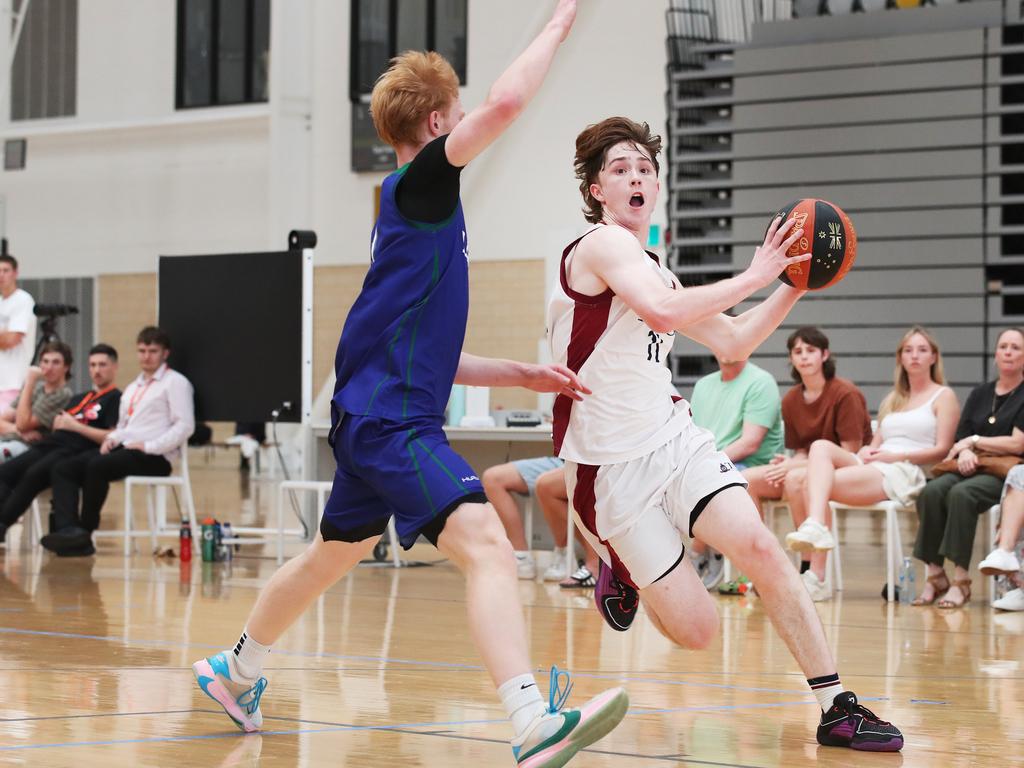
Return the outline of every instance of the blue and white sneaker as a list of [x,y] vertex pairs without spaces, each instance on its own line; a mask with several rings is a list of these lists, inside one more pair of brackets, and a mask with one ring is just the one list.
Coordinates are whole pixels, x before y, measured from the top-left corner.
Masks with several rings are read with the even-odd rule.
[[196,662],[192,667],[199,686],[205,694],[221,705],[225,712],[240,729],[248,733],[260,730],[263,718],[259,708],[260,700],[267,686],[267,678],[261,677],[254,683],[237,679],[237,672],[233,680],[231,663],[225,651]]
[[[548,711],[534,720],[524,733],[511,743],[518,768],[561,768],[581,750],[605,736],[619,724],[628,710],[629,698],[622,687],[610,689],[591,699],[580,708],[562,709],[572,687],[569,674],[552,666]],[[563,679],[568,686],[562,692],[560,684]]]

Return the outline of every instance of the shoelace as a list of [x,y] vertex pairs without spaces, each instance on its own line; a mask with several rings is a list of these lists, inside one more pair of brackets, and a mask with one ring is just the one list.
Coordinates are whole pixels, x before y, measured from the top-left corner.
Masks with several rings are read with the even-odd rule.
[[261,677],[254,686],[240,695],[236,700],[237,704],[244,709],[247,715],[252,715],[258,708],[261,697],[268,683],[266,677]]
[[[554,664],[551,669],[549,687],[549,705],[548,712],[551,714],[556,714],[561,710],[569,696],[573,686],[570,673],[559,670]],[[567,686],[564,691],[560,688],[563,679]]]
[[880,725],[891,726],[890,722],[882,720],[869,709],[858,703],[855,694],[849,702],[849,706],[843,707],[851,720],[856,715],[860,715],[869,721]]
[[613,577],[616,588],[620,597],[620,607],[625,611],[630,612],[636,608],[638,601],[638,593],[629,587],[617,577]]

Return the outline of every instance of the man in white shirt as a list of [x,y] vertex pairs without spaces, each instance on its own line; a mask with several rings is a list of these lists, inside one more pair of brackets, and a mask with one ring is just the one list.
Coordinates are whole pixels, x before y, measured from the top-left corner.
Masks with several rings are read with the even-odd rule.
[[33,312],[34,300],[27,292],[17,287],[18,263],[14,257],[4,253],[0,258],[0,409],[11,404],[18,395],[24,382],[32,358],[36,333],[36,319]]
[[166,361],[170,351],[170,339],[162,329],[151,326],[143,329],[137,339],[137,350],[141,373],[126,388],[121,397],[118,424],[96,451],[87,451],[56,464],[52,471],[54,531],[41,539],[43,546],[61,556],[85,556],[95,553],[90,534],[99,527],[99,516],[111,482],[132,475],[167,476],[171,470],[170,461],[195,428],[193,388],[187,378],[167,366]]

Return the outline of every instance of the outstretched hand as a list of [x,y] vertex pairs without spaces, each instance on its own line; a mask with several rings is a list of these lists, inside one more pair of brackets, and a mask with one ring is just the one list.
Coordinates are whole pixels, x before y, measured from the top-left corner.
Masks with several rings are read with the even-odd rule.
[[772,222],[767,231],[762,245],[756,249],[749,270],[756,275],[763,286],[767,286],[781,275],[790,265],[811,260],[812,254],[807,252],[792,256],[786,255],[790,248],[799,240],[802,247],[807,248],[809,243],[803,238],[803,230],[796,227],[796,219],[790,219],[783,222],[781,216],[777,216]]
[[528,369],[523,386],[537,392],[552,392],[567,396],[576,401],[582,400],[584,394],[591,394],[591,390],[584,386],[575,373],[564,365],[556,364],[549,365],[534,365]]

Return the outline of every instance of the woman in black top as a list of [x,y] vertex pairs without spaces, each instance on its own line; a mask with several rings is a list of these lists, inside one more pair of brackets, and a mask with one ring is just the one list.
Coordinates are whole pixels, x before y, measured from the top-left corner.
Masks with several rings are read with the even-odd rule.
[[[920,523],[913,555],[927,564],[928,579],[916,604],[930,604],[940,597],[937,608],[958,608],[970,599],[969,565],[979,515],[999,501],[1003,479],[977,472],[977,451],[1010,456],[1024,454],[1024,332],[1017,327],[1002,331],[997,341],[995,359],[998,376],[996,381],[980,385],[971,392],[963,409],[956,433],[956,441],[947,458],[956,458],[959,472],[945,474],[928,483],[916,502]],[[955,574],[951,584],[943,569],[946,557],[954,562]]]

